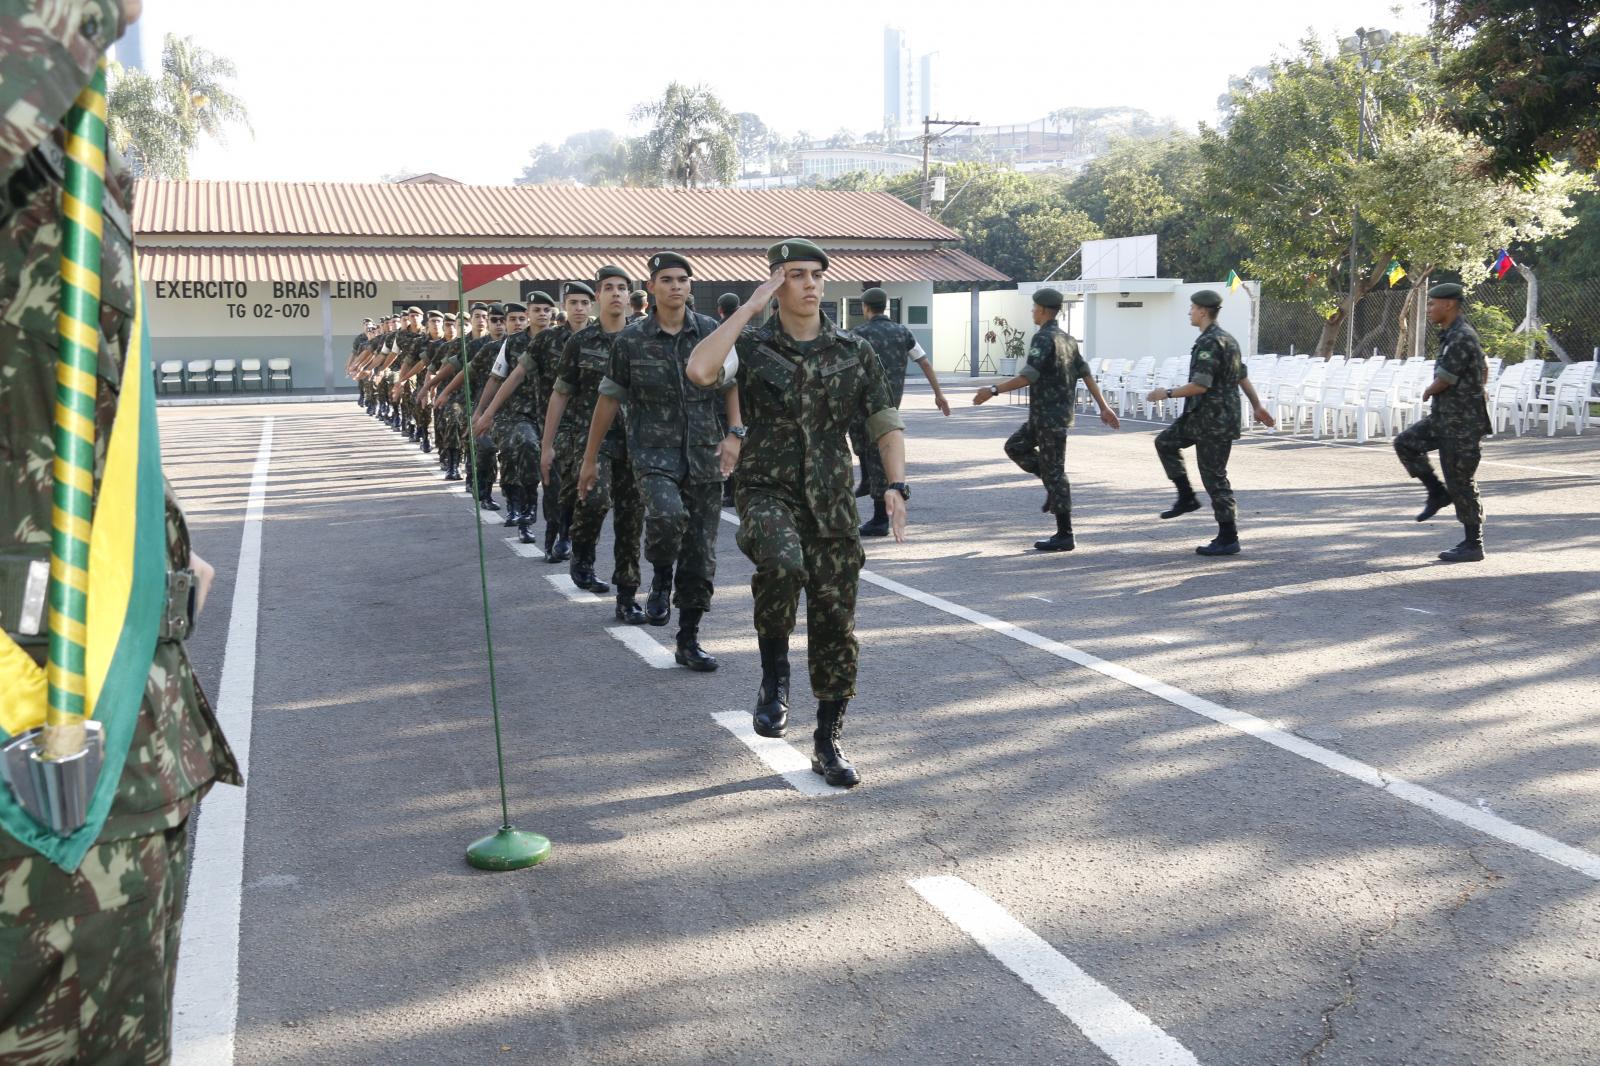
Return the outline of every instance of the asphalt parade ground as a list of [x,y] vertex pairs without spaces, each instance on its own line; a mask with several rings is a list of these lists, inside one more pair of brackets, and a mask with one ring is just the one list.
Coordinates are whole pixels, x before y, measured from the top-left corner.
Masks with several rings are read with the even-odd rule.
[[[1116,433],[1083,415],[1068,444],[1078,551],[1040,555],[1042,489],[1000,451],[1025,408],[993,403],[974,410],[958,385],[948,420],[915,388],[906,402],[912,521],[907,542],[868,541],[857,622],[862,668],[843,743],[865,782],[849,793],[829,789],[807,768],[812,714],[800,620],[789,738],[763,742],[747,726],[759,675],[746,561],[722,524],[716,596],[701,637],[722,668],[704,676],[671,665],[672,627],[618,630],[609,601],[581,594],[498,523],[482,523],[512,822],[554,841],[546,864],[510,874],[470,870],[462,851],[500,823],[474,511],[458,484],[352,402],[163,409],[166,469],[188,512],[196,548],[219,573],[190,652],[247,772],[247,790],[218,788],[200,809],[180,966],[175,1062],[186,1064],[706,1063],[1307,1064],[1593,1064],[1600,1039],[1600,435],[1493,439],[1484,448],[1487,561],[1452,567],[1434,557],[1461,537],[1449,514],[1415,524],[1422,495],[1383,442],[1360,447],[1251,433],[1232,453],[1244,555],[1209,561],[1192,553],[1216,531],[1208,512],[1159,522],[1172,496],[1150,444],[1157,425],[1130,420]],[[610,575],[609,522],[596,569]]]

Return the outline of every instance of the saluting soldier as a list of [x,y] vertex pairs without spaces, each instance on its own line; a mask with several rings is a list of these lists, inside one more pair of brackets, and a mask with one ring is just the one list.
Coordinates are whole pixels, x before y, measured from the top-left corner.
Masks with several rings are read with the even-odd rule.
[[[737,472],[738,546],[757,567],[752,580],[754,619],[764,669],[752,724],[762,736],[783,736],[787,725],[789,669],[788,646],[800,592],[805,591],[808,611],[808,661],[812,690],[818,701],[811,767],[831,785],[853,787],[861,778],[839,747],[848,700],[854,696],[859,646],[854,636],[855,606],[863,557],[852,488],[848,427],[860,415],[882,455],[888,483],[885,498],[895,539],[903,540],[908,488],[905,482],[903,423],[892,403],[882,367],[868,343],[836,326],[819,311],[829,257],[813,242],[796,238],[776,243],[767,251],[772,273],[745,304],[695,347],[686,373],[690,382],[706,388],[734,378],[748,429]],[[758,328],[746,328],[776,295],[779,310]],[[736,351],[736,368],[725,362]]]
[[1243,435],[1239,391],[1247,396],[1257,419],[1270,428],[1276,423],[1261,404],[1251,382],[1236,338],[1216,325],[1222,297],[1214,290],[1199,290],[1191,296],[1190,323],[1201,331],[1192,347],[1188,382],[1175,389],[1153,389],[1146,397],[1152,403],[1171,398],[1184,398],[1184,410],[1174,422],[1155,437],[1155,447],[1164,470],[1179,492],[1174,505],[1159,516],[1166,520],[1200,509],[1187,473],[1182,449],[1194,445],[1202,482],[1210,498],[1219,530],[1212,542],[1195,548],[1201,556],[1232,556],[1240,553],[1237,523],[1237,506],[1226,469],[1233,442]]
[[[887,317],[888,293],[879,286],[863,291],[861,298],[866,321],[851,331],[870,343],[884,370],[893,405],[898,409],[902,401],[906,375],[910,363],[916,361],[932,388],[935,404],[944,416],[950,415],[950,409],[928,355],[909,329]],[[869,441],[863,420],[859,419],[851,425],[850,440],[862,466],[862,479],[873,502],[873,515],[859,530],[862,537],[883,537],[889,533],[889,521],[884,499],[886,480],[878,449]]]
[[716,321],[685,309],[693,269],[686,257],[662,251],[649,259],[649,289],[655,298],[654,312],[625,329],[613,344],[610,366],[600,388],[579,479],[579,494],[587,494],[597,482],[600,450],[620,409],[627,408],[628,451],[645,509],[644,553],[654,571],[643,617],[625,616],[619,594],[618,619],[666,625],[674,601],[679,611],[675,661],[692,670],[709,673],[719,665],[699,644],[697,630],[713,596],[722,479],[736,462],[745,431],[739,416],[737,387],[730,380],[711,390],[690,383],[685,374],[694,345],[715,331]]
[[[628,622],[641,622],[643,613],[635,598],[640,582],[639,558],[643,513],[622,424],[612,424],[602,443],[596,483],[582,499],[577,498],[578,473],[593,412],[600,395],[600,385],[610,367],[615,339],[624,330],[631,280],[626,271],[610,263],[598,269],[595,288],[598,318],[567,340],[546,418],[567,416],[573,420],[568,469],[563,475],[563,493],[570,484],[575,506],[571,533],[572,559],[569,568],[574,584],[601,595],[616,587],[618,617]],[[607,511],[613,515],[614,566],[611,586],[598,579],[594,570],[597,541]]]
[[[725,321],[740,306],[741,301],[735,293],[727,292],[720,295],[717,302],[716,315],[718,323]],[[734,483],[731,471],[723,475],[721,507],[732,508],[736,506],[734,494]],[[725,424],[724,429],[728,428]]]
[[1060,329],[1057,319],[1064,299],[1058,290],[1046,287],[1033,293],[1033,322],[1038,328],[1030,344],[1029,358],[1016,377],[974,392],[973,403],[978,405],[1016,388],[1030,387],[1028,420],[1006,440],[1004,451],[1019,468],[1042,479],[1046,494],[1043,512],[1055,515],[1056,533],[1033,544],[1037,551],[1071,551],[1076,547],[1072,524],[1070,483],[1063,465],[1067,438],[1075,417],[1076,384],[1081,380],[1099,408],[1101,421],[1113,429],[1119,428],[1119,419],[1104,398],[1074,338]]
[[[527,372],[537,376],[544,411],[540,463],[547,507],[546,562],[555,563],[571,558],[571,531],[576,503],[576,459],[571,452],[582,447],[580,434],[587,433],[587,425],[577,426],[576,411],[567,411],[564,400],[561,414],[551,418],[552,402],[556,396],[555,383],[562,369],[566,344],[576,332],[588,326],[595,293],[586,282],[572,281],[562,286],[562,309],[558,309],[555,326],[538,337],[529,352]],[[549,508],[553,501],[555,509],[556,536],[551,540]]]
[[[1431,401],[1430,413],[1395,437],[1394,448],[1406,472],[1424,483],[1428,496],[1416,521],[1425,521],[1451,503],[1465,531],[1464,540],[1438,555],[1445,562],[1476,562],[1485,559],[1483,536],[1484,514],[1475,475],[1481,460],[1481,439],[1493,432],[1486,399],[1487,363],[1478,335],[1463,314],[1464,289],[1457,283],[1444,283],[1428,289],[1427,310],[1429,321],[1441,328],[1434,379],[1423,392],[1423,399]],[[1443,482],[1434,471],[1428,452],[1438,449]]]

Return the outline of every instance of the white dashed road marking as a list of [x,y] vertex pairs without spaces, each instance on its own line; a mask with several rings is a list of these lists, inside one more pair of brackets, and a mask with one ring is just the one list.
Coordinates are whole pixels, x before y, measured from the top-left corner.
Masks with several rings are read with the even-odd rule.
[[599,596],[587,590],[578,588],[567,573],[547,574],[546,579],[570,601],[584,603],[598,603],[603,602]]
[[848,789],[829,786],[822,777],[812,771],[809,759],[784,740],[759,736],[754,730],[749,712],[726,711],[712,713],[713,719],[744,743],[760,760],[802,794],[813,797],[837,796],[847,793]]
[[621,625],[608,628],[608,632],[616,639],[635,653],[653,668],[662,669],[674,668],[677,664],[674,657],[674,653],[666,648],[638,626]]

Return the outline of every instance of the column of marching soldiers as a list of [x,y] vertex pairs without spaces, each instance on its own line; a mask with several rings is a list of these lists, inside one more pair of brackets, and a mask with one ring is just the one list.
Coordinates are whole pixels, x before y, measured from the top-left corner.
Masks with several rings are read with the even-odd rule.
[[[532,545],[542,487],[545,561],[567,561],[574,585],[600,595],[615,590],[615,617],[624,624],[665,626],[678,608],[675,660],[692,671],[714,671],[718,662],[699,645],[699,624],[713,597],[720,507],[738,504],[740,548],[757,567],[751,582],[763,674],[752,721],[760,736],[783,737],[789,710],[788,644],[801,591],[808,601],[808,666],[819,710],[811,766],[832,784],[852,786],[861,779],[838,746],[846,705],[855,692],[854,611],[864,536],[903,535],[908,500],[900,403],[907,368],[919,364],[944,415],[951,413],[929,359],[909,330],[886,317],[887,294],[879,287],[861,294],[868,321],[852,330],[839,330],[819,309],[828,258],[813,242],[794,238],[768,249],[772,275],[746,302],[728,293],[718,299],[718,321],[692,310],[690,261],[670,251],[650,257],[648,295],[617,265],[602,266],[591,282],[565,282],[557,299],[537,290],[523,302],[477,303],[459,314],[415,308],[366,323],[348,365],[366,412],[438,456],[445,480],[467,480],[482,509],[499,511],[491,486],[502,484],[506,524]],[[1241,435],[1241,392],[1260,423],[1274,425],[1251,385],[1236,339],[1216,325],[1221,295],[1204,289],[1191,297],[1190,321],[1198,330],[1185,386],[1152,391],[1149,400],[1184,398],[1184,414],[1153,442],[1178,499],[1159,516],[1168,520],[1200,509],[1181,451],[1193,445],[1219,532],[1197,555],[1238,555],[1238,511],[1227,469],[1232,442]],[[1481,504],[1474,477],[1488,421],[1483,394],[1484,358],[1476,335],[1461,315],[1462,287],[1447,283],[1429,291],[1428,317],[1442,328],[1432,414],[1395,438],[1402,466],[1428,489],[1420,522],[1452,503],[1468,537],[1439,557],[1449,563],[1484,559]],[[1044,552],[1075,550],[1064,451],[1080,382],[1111,429],[1119,426],[1074,340],[1058,327],[1063,295],[1046,287],[1033,295],[1035,334],[1027,363],[1015,377],[976,390],[974,405],[1022,387],[1031,389],[1029,419],[1004,444],[1008,458],[1042,481],[1057,531],[1033,546]],[[597,544],[606,512],[613,514],[614,564],[609,584],[595,573]],[[856,496],[872,496],[874,516],[857,529]],[[639,604],[641,547],[652,571],[645,603]],[[851,493],[852,450],[861,460],[862,484]],[[1426,455],[1437,448],[1445,473],[1441,482]],[[777,310],[760,325],[751,325],[775,298]],[[471,438],[477,467],[464,471]]]

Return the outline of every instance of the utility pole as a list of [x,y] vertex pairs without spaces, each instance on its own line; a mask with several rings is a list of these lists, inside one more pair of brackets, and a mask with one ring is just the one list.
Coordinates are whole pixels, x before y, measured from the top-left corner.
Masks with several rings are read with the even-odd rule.
[[[1360,97],[1355,161],[1358,169],[1363,157],[1363,151],[1368,135],[1367,108],[1367,72],[1371,67],[1368,54],[1369,42],[1382,48],[1393,36],[1387,31],[1358,28],[1352,38],[1345,39],[1341,44],[1348,50],[1356,52],[1359,65]],[[1350,283],[1349,302],[1347,314],[1347,335],[1346,358],[1354,358],[1356,312],[1360,276],[1359,265],[1359,206],[1352,205],[1352,232],[1349,261]]]
[[[959,126],[978,126],[980,122],[961,120],[946,120],[924,116],[924,132],[922,136],[922,177],[920,201],[920,210],[926,214],[931,208],[930,159],[930,144]],[[936,125],[943,127],[936,135],[931,128]]]

